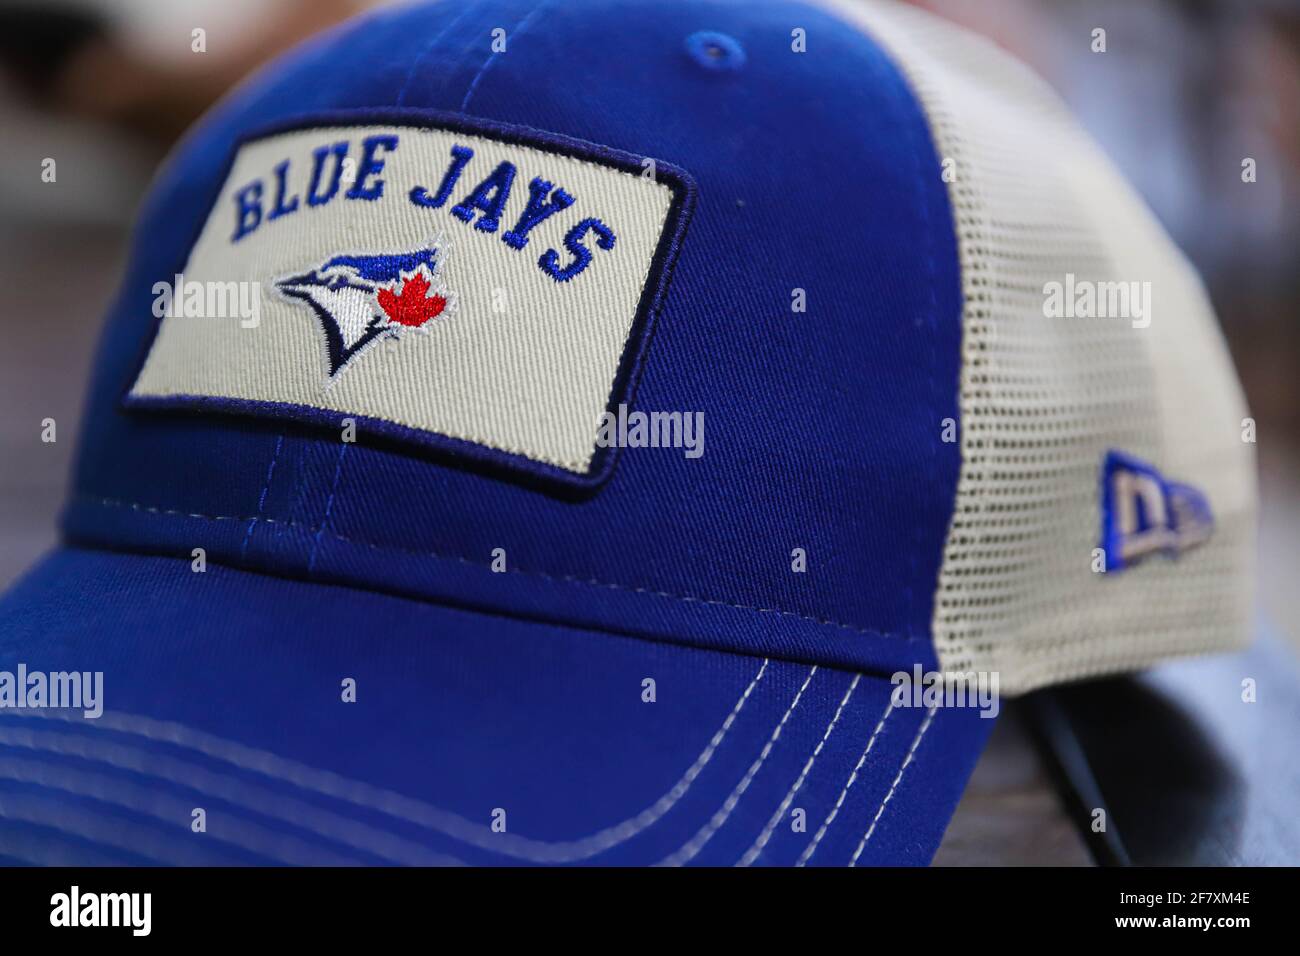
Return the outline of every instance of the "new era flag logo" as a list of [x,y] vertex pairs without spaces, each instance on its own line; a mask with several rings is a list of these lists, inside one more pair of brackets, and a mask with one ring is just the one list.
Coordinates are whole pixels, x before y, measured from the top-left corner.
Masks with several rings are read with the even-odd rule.
[[1123,452],[1112,450],[1107,453],[1102,468],[1102,547],[1106,556],[1106,571],[1124,570],[1149,555],[1159,552],[1174,556],[1206,540],[1213,532],[1213,518],[1208,501],[1201,491],[1189,485],[1166,479],[1155,467]]

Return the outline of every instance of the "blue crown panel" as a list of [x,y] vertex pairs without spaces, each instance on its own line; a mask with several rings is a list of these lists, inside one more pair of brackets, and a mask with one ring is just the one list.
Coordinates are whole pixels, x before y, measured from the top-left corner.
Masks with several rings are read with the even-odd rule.
[[[871,39],[812,8],[792,4],[580,3],[430,5],[383,11],[317,39],[246,85],[182,143],[143,209],[126,278],[108,321],[89,400],[81,458],[64,527],[74,540],[184,556],[203,545],[212,561],[673,640],[875,669],[934,659],[929,640],[933,593],[955,493],[960,451],[943,433],[958,416],[960,288],[952,215],[924,117],[896,68]],[[240,134],[308,114],[344,113],[365,123],[368,109],[457,112],[576,138],[681,167],[699,185],[695,208],[632,392],[636,409],[704,412],[706,453],[693,461],[675,449],[623,449],[603,486],[577,497],[365,441],[343,447],[334,432],[265,420],[128,410],[121,404],[153,331],[151,286],[172,276],[204,220]],[[718,69],[700,36],[713,33],[728,65]],[[509,555],[506,575],[488,571],[495,547]],[[508,52],[492,53],[495,27],[506,29]],[[793,550],[807,553],[807,573],[791,572]],[[806,53],[791,48],[795,29],[806,35]]]

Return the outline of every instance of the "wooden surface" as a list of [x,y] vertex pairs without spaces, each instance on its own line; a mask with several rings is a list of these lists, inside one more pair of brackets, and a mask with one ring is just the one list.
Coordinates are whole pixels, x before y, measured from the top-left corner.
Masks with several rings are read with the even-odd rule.
[[1094,862],[1073,823],[1068,818],[1012,706],[1007,705],[974,772],[933,861],[936,866],[996,866],[1019,865],[1090,866]]

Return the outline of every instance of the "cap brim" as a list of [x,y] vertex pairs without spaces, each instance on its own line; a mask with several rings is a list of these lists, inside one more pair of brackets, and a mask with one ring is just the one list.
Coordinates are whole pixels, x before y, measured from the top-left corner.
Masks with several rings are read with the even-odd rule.
[[888,678],[480,613],[342,587],[285,579],[210,565],[200,574],[185,560],[67,548],[50,555],[0,600],[0,672],[102,672],[102,715],[10,705],[0,709],[0,862],[64,864],[589,864],[810,865],[923,864],[930,860],[992,724],[972,708],[891,707]]

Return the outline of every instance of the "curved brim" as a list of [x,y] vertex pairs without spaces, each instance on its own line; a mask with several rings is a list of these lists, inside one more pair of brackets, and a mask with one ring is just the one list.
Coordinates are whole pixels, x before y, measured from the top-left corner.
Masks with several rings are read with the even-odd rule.
[[[810,865],[923,864],[929,862],[993,722],[972,709],[891,706],[889,680],[801,663],[744,656],[478,613],[363,591],[209,566],[200,574],[186,560],[70,549],[48,556],[0,602],[0,862],[67,864],[389,864]],[[83,675],[81,710],[34,706],[35,682],[55,673]],[[72,693],[67,677],[47,684]]]

